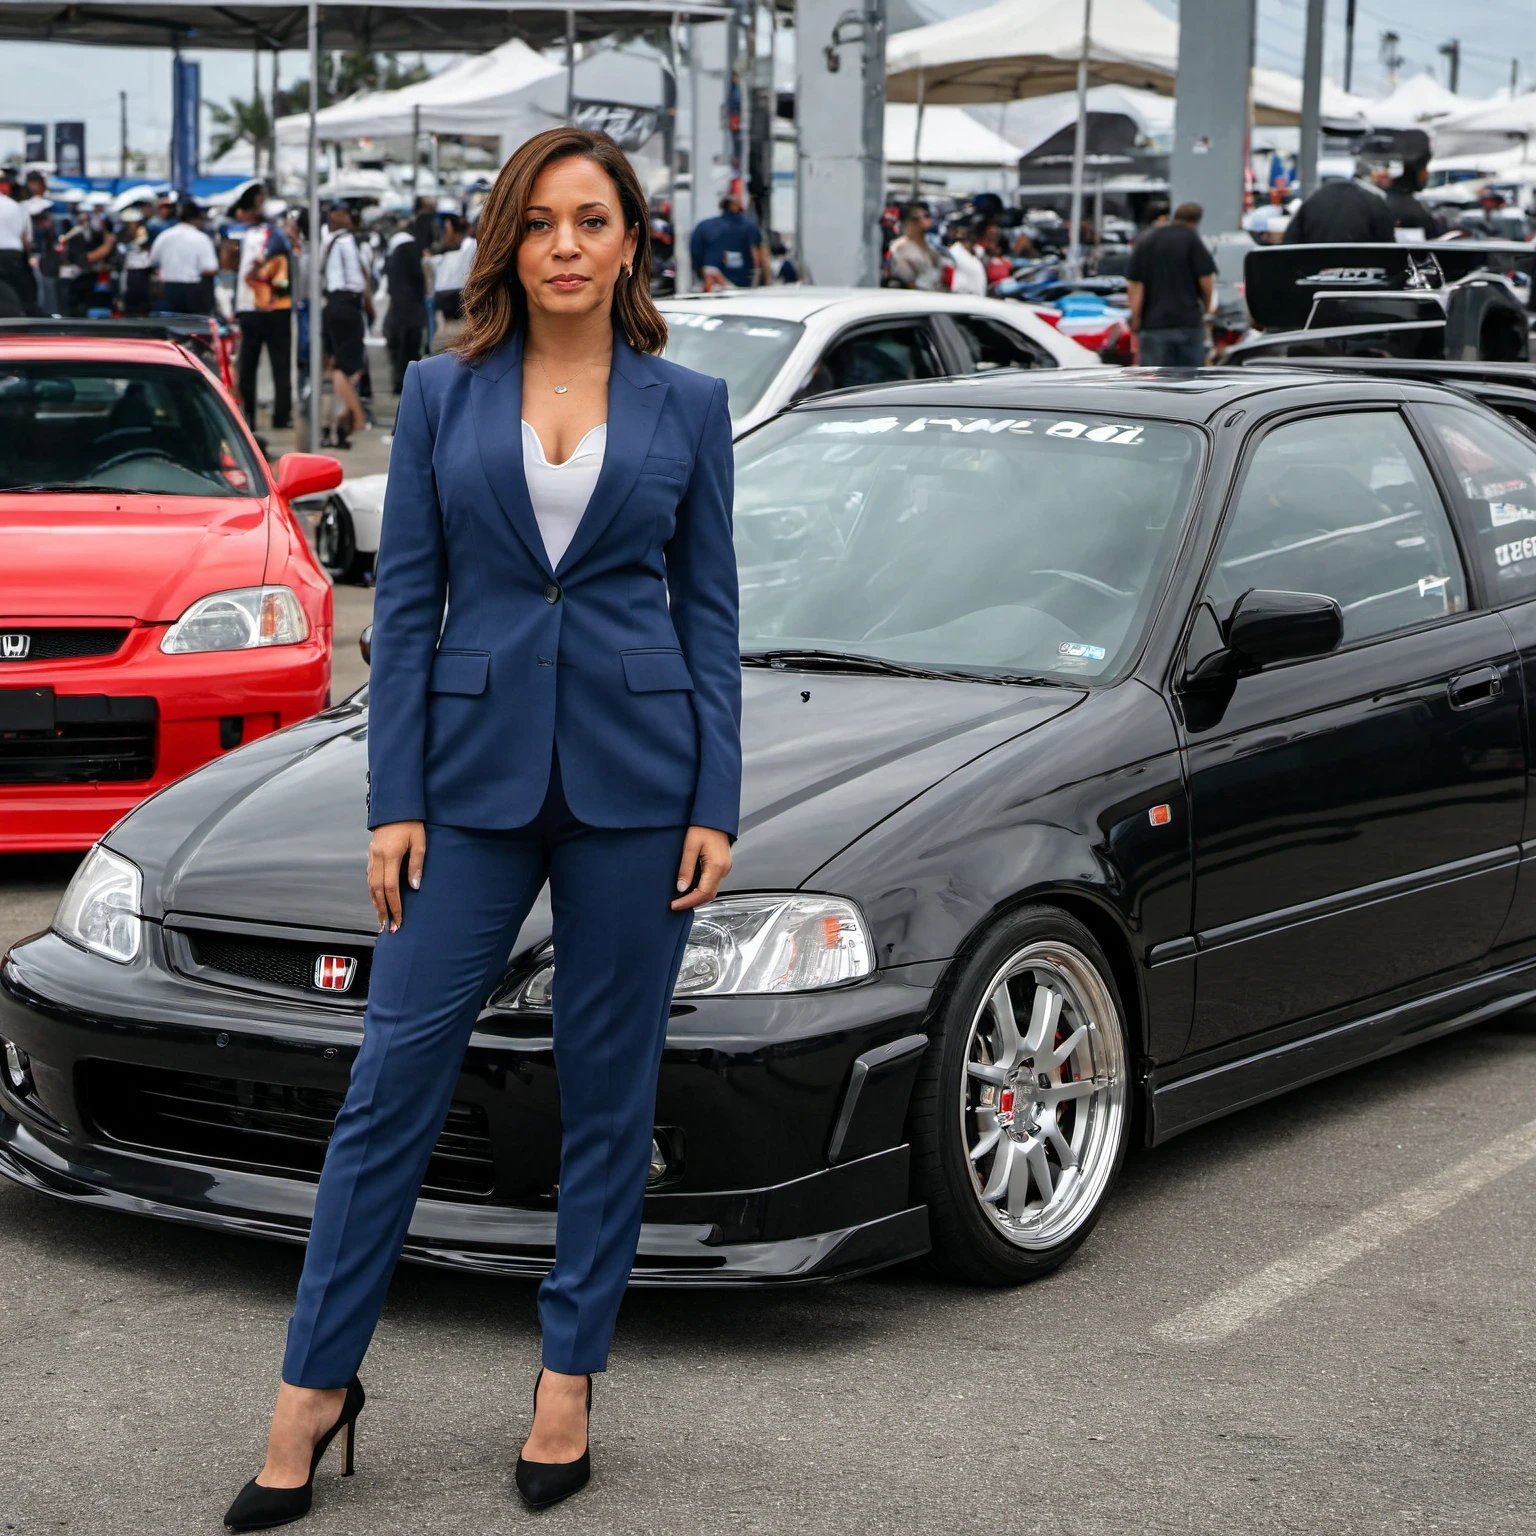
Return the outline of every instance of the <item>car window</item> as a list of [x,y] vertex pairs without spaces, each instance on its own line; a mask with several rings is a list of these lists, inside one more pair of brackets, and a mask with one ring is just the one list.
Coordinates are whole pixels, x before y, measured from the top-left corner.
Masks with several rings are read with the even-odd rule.
[[1048,351],[1005,324],[980,316],[956,314],[947,317],[958,330],[969,357],[971,372],[988,372],[1001,369],[1056,367],[1056,360]]
[[1472,531],[1477,560],[1492,604],[1536,596],[1536,441],[1507,425],[1464,407],[1436,405],[1422,408],[1452,470],[1452,494],[1460,498],[1465,512],[1464,526]]
[[887,383],[942,376],[946,371],[925,321],[906,321],[898,323],[862,328],[835,341],[819,361],[803,394],[814,395],[837,389],[861,385]]
[[669,331],[663,356],[695,371],[726,380],[730,413],[739,418],[756,405],[780,371],[805,330],[800,323],[759,315],[714,312],[707,305],[679,306],[661,309]]
[[1340,413],[1294,421],[1269,432],[1252,455],[1222,542],[1209,594],[1220,613],[1250,588],[1321,593],[1337,599],[1343,612],[1345,643],[1411,627],[1466,608],[1465,580],[1450,525],[1420,452],[1403,420],[1394,411]]
[[227,407],[202,371],[191,367],[85,361],[0,362],[0,491],[74,489],[155,496],[248,496],[265,494],[265,481]]

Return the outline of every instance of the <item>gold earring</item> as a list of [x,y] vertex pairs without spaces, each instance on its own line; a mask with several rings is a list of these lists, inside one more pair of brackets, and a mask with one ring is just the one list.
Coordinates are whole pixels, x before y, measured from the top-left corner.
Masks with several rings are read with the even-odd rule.
[[632,276],[632,264],[626,263],[624,270],[624,274],[627,278]]

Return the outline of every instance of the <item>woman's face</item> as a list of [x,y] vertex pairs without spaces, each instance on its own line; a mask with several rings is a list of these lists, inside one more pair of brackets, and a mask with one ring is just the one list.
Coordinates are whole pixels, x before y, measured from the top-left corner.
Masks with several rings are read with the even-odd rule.
[[634,260],[638,231],[625,227],[617,188],[603,167],[582,156],[569,156],[545,168],[536,180],[524,216],[524,234],[517,252],[517,270],[530,310],[561,316],[577,316],[608,308],[627,265]]

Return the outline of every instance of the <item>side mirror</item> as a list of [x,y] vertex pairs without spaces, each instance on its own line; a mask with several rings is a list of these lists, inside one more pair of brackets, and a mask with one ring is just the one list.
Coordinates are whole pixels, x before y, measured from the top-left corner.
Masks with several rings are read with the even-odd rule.
[[1194,689],[1231,683],[1239,674],[1282,662],[1327,654],[1337,648],[1343,637],[1342,613],[1337,602],[1326,595],[1251,589],[1238,599],[1225,623],[1219,625],[1209,601],[1202,603],[1192,629],[1183,686]]
[[277,465],[277,480],[279,493],[289,501],[335,489],[341,485],[344,474],[341,462],[328,455],[294,452],[289,452],[280,458]]
[[1225,627],[1226,646],[1248,664],[1260,668],[1278,663],[1329,654],[1339,646],[1343,637],[1343,615],[1337,600],[1322,594],[1270,591],[1255,589],[1241,595]]
[[371,666],[371,642],[373,626],[371,623],[364,627],[359,638],[359,647],[362,658],[366,664]]

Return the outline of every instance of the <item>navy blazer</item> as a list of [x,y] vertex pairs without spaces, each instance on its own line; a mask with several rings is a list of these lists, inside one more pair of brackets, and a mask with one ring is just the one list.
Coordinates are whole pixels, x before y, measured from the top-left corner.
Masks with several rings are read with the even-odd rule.
[[741,771],[738,593],[732,522],[734,462],[724,383],[614,341],[605,458],[592,497],[557,568],[549,562],[527,491],[522,454],[522,340],[519,334],[477,365],[445,353],[408,366],[391,451],[377,570],[370,687],[368,825],[417,819],[483,829],[513,828],[531,822],[543,802],[556,743],[567,804],[580,821],[603,827],[704,825],[736,835]]

